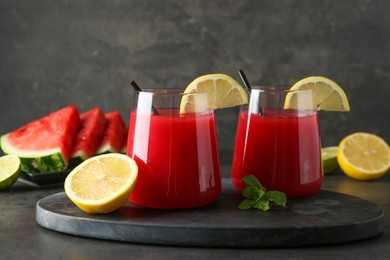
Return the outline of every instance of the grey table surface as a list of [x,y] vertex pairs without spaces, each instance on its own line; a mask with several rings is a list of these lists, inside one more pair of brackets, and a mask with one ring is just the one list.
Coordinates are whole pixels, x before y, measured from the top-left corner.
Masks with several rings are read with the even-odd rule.
[[[343,259],[347,258],[360,259],[390,259],[390,173],[375,181],[363,182],[354,180],[339,172],[325,176],[323,189],[351,195],[364,199],[373,203],[384,209],[385,213],[384,220],[385,229],[384,234],[362,241],[326,246],[315,247],[283,248],[272,249],[268,248],[251,249],[239,248],[214,248],[161,246],[118,242],[80,237],[65,234],[46,229],[38,225],[35,220],[36,204],[39,200],[49,195],[63,191],[63,187],[59,185],[40,187],[34,185],[21,179],[9,190],[0,192],[0,259],[106,259],[110,258],[119,259],[209,259],[237,259],[260,258],[268,259],[272,258],[285,259]],[[227,166],[221,170],[226,172]]]

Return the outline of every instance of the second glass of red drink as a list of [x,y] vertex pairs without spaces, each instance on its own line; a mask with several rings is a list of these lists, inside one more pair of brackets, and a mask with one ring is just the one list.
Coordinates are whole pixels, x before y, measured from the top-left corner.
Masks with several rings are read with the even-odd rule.
[[313,108],[312,90],[302,90],[292,91],[287,89],[271,87],[260,87],[251,89],[249,105],[242,105],[239,115],[231,176],[233,185],[241,191],[245,186],[241,178],[247,175],[255,175],[267,190],[283,191],[288,197],[304,196],[317,192],[321,188],[323,177],[322,168],[320,135],[317,109]]
[[[178,91],[168,90],[149,90],[144,91],[137,91],[134,96],[134,100],[130,118],[127,155],[135,159],[139,168],[138,179],[129,201],[138,205],[156,208],[191,208],[208,204],[216,200],[221,191],[221,180],[215,122],[213,110],[207,108],[207,93],[191,93],[185,94]],[[184,109],[183,102],[187,104],[188,109]]]

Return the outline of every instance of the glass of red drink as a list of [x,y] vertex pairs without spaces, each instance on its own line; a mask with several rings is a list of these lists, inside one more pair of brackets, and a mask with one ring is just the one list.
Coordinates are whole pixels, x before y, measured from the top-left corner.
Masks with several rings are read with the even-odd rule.
[[[283,191],[289,197],[305,196],[317,192],[321,187],[323,178],[321,154],[321,149],[318,114],[312,105],[312,90],[299,90],[293,91],[279,87],[256,87],[251,90],[249,104],[241,106],[238,122],[231,177],[233,185],[241,191],[245,186],[241,178],[247,175],[255,175],[267,190]],[[289,105],[287,101],[293,95],[296,102],[294,106]]]
[[185,94],[178,91],[172,91],[147,90],[135,92],[130,118],[127,151],[127,155],[135,159],[139,169],[137,182],[129,200],[138,205],[155,208],[191,208],[206,205],[216,200],[221,191],[221,180],[215,121],[213,110],[201,105],[202,109],[193,109],[193,113],[180,111],[180,104],[182,100],[191,100],[198,104],[207,104],[207,93],[199,93]]

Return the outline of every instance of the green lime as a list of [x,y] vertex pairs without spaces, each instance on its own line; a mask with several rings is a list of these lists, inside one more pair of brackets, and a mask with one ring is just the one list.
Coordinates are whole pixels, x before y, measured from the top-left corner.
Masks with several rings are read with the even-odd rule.
[[329,146],[331,147],[326,147],[321,149],[322,157],[323,168],[324,174],[332,173],[332,172],[336,171],[339,167],[337,159],[338,147],[336,146]]
[[5,155],[0,157],[0,190],[4,190],[9,188],[10,187],[15,183],[18,178],[20,174],[20,170],[21,166],[20,159],[15,155]]

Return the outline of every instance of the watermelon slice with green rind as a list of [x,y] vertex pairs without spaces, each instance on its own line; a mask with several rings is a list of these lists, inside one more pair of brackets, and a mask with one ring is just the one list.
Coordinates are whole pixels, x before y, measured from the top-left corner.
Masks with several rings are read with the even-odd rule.
[[107,125],[107,121],[105,116],[101,109],[96,107],[85,112],[80,115],[81,125],[73,144],[73,149],[70,162],[69,164],[69,168],[74,168],[83,161],[95,155],[100,143]]
[[98,149],[97,154],[101,154],[113,152],[120,152],[122,148],[123,144],[123,139],[126,129],[126,125],[123,119],[118,111],[114,111],[104,114],[108,122],[106,129]]
[[53,172],[62,171],[67,169],[71,152],[73,140],[76,134],[80,124],[80,118],[76,107],[72,105],[51,113],[44,117],[31,122],[13,131],[2,136],[0,142],[1,148],[5,154],[13,154],[18,156],[21,161],[21,171],[32,173]]

